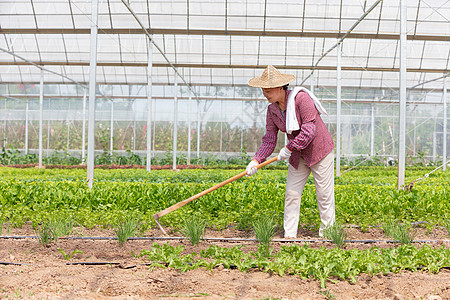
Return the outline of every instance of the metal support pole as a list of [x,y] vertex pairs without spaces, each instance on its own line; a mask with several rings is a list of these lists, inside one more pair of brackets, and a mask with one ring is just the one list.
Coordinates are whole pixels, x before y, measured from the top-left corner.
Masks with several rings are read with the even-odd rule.
[[199,160],[200,156],[200,134],[201,128],[200,111],[200,102],[201,101],[197,100],[197,157]]
[[244,150],[243,138],[244,128],[245,123],[244,122],[244,101],[241,101],[241,118],[242,122],[241,127],[241,148],[240,146],[241,152]]
[[[156,122],[154,117],[155,115],[154,111],[152,111],[153,127],[152,126],[153,130],[152,129],[153,133],[153,138],[152,136],[153,140],[152,149],[154,151],[156,151],[156,146],[155,148],[156,142]],[[153,104],[152,107],[153,108],[154,108]]]
[[188,111],[187,115],[188,131],[188,144],[187,161],[187,165],[190,165],[191,149],[191,119],[190,114],[191,116],[191,103],[192,101],[191,92],[192,91],[188,90],[189,97],[188,102]]
[[111,159],[112,161],[112,157],[114,148],[114,102],[115,101],[111,100],[111,109],[110,114],[111,112],[110,119],[110,149]]
[[220,158],[223,159],[223,100],[220,100],[220,142],[219,144]]
[[178,76],[175,72],[174,77],[174,112],[173,133],[173,170],[176,170],[177,144],[177,134],[178,114],[178,99],[177,95],[178,83]]
[[375,153],[374,147],[375,141],[375,104],[372,104],[371,107],[371,143],[370,147],[371,151],[371,157],[374,157]]
[[25,141],[24,152],[27,156],[28,153],[29,147],[28,143],[29,141],[29,99],[27,99],[26,102],[25,120]]
[[44,87],[43,81],[44,81],[44,72],[41,68],[40,81],[40,95],[39,116],[39,167],[42,167],[43,155],[43,107]]
[[[6,118],[5,118],[3,126],[4,127],[3,130],[3,148],[7,149],[6,148],[7,142],[7,137],[6,133],[7,127],[7,122]],[[5,112],[6,114],[7,108],[7,99],[5,98],[4,104]]]
[[67,135],[66,148],[67,152],[69,150],[70,134],[70,120],[66,120],[67,122]]
[[416,115],[417,109],[414,110],[413,128],[413,152],[412,156],[416,156],[416,143],[417,139],[416,132],[417,134],[416,125]]
[[136,150],[136,129],[137,123],[136,125],[136,120],[133,120],[133,135],[132,140],[133,148],[133,152],[137,151]]
[[407,12],[406,0],[400,0],[400,53],[399,57],[400,61],[399,88],[399,142],[398,165],[398,181],[397,188],[398,190],[402,189],[405,183],[405,151],[406,129],[406,99],[407,95],[406,92],[407,60],[407,42],[406,38]]
[[152,65],[153,49],[152,44],[150,40],[148,40],[148,55],[147,78],[147,133],[146,137],[147,141],[146,150],[146,169],[149,173],[151,170],[151,166],[152,144],[151,140],[152,136],[152,80]]
[[50,120],[47,120],[47,151],[46,155],[48,159],[49,156],[50,140]]
[[93,188],[94,173],[95,147],[95,113],[96,91],[96,76],[97,54],[97,35],[98,27],[97,29],[98,13],[98,0],[91,0],[91,19],[90,48],[90,56],[89,79],[89,96],[88,141],[87,174],[88,187]]
[[336,177],[341,175],[340,167],[341,149],[341,67],[342,43],[337,44],[337,60],[336,91],[337,101],[336,124]]
[[433,131],[433,135],[432,152],[432,161],[434,162],[436,161],[437,145],[436,141],[437,137],[436,131]]
[[83,89],[84,92],[83,97],[83,104],[82,123],[82,143],[81,147],[82,153],[82,162],[84,165],[85,161],[85,155],[86,157],[85,148],[86,130],[85,131],[86,124],[85,126],[86,120],[86,89]]
[[444,77],[443,88],[443,138],[443,171],[446,171],[447,163],[447,92],[446,77]]

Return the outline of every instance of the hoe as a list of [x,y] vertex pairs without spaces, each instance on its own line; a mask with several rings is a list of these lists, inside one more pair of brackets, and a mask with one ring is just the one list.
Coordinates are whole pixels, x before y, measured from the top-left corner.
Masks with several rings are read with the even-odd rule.
[[[218,184],[199,193],[189,198],[179,202],[153,215],[153,217],[160,228],[165,235],[168,235],[164,229],[159,222],[158,219],[163,216],[189,203],[194,200],[199,198],[221,187],[242,177],[248,173],[245,171],[228,179]],[[277,160],[277,156],[256,166],[257,169],[261,168]]]

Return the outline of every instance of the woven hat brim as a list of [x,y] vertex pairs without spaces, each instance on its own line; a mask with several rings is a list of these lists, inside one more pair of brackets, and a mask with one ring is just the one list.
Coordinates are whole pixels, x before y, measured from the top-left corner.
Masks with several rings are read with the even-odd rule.
[[260,76],[258,76],[253,78],[248,81],[248,85],[253,87],[266,88],[271,88],[280,87],[290,83],[291,82],[295,80],[295,76],[290,74],[283,74],[274,80],[270,81]]

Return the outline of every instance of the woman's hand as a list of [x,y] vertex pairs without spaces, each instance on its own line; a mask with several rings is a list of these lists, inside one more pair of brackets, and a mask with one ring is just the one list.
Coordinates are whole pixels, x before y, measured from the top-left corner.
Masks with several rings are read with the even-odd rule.
[[283,147],[280,151],[278,155],[277,161],[278,160],[284,160],[289,159],[292,153],[290,150],[285,147]]
[[255,167],[259,164],[256,160],[252,160],[248,165],[246,169],[247,173],[246,177],[256,174],[256,173],[258,169]]

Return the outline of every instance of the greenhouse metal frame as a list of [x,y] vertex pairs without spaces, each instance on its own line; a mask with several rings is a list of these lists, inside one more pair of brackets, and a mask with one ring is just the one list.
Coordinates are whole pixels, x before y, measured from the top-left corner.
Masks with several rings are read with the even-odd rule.
[[[398,157],[399,168],[398,187],[404,186],[405,158],[421,155],[432,161],[442,159],[442,168],[446,170],[448,155],[448,120],[447,95],[450,54],[450,1],[440,0],[396,0],[235,1],[71,0],[7,0],[1,2],[0,87],[3,147],[19,147],[23,152],[38,151],[41,166],[46,141],[48,150],[62,148],[79,152],[87,161],[89,183],[92,187],[95,150],[100,150],[94,139],[95,132],[104,132],[104,147],[145,153],[149,171],[153,152],[172,151],[174,169],[179,151],[187,152],[188,162],[194,147],[197,156],[205,152],[225,155],[242,151],[255,152],[264,131],[266,101],[259,90],[247,86],[248,79],[259,75],[268,64],[297,77],[292,86],[303,85],[313,91],[324,104],[329,114],[324,119],[336,143],[336,174],[340,174],[341,157],[367,156]],[[73,134],[80,135],[76,145],[70,144]],[[286,140],[280,133],[277,151]],[[30,129],[35,131],[37,139],[32,140]],[[55,140],[60,142],[51,147],[50,143]]]

